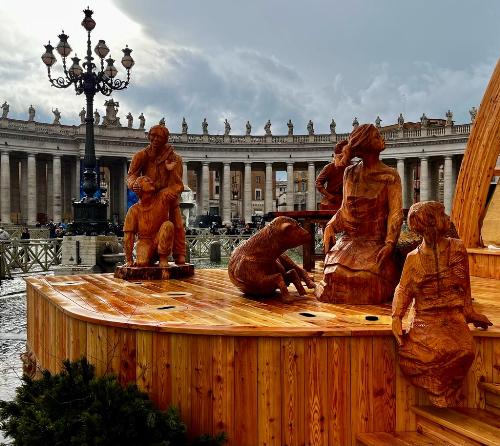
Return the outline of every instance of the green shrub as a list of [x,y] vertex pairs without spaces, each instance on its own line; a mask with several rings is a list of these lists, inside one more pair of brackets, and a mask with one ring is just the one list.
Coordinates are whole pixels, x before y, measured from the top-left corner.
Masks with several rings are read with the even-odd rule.
[[[181,421],[178,410],[172,407],[164,411],[156,409],[146,393],[139,391],[135,384],[122,388],[114,375],[96,377],[94,367],[84,358],[74,362],[65,361],[63,372],[53,375],[49,372],[44,372],[41,379],[35,380],[24,375],[22,385],[17,389],[15,398],[13,402],[0,401],[0,427],[16,446],[183,446],[187,445],[185,424]],[[225,444],[225,436],[205,437],[203,445],[217,446]]]

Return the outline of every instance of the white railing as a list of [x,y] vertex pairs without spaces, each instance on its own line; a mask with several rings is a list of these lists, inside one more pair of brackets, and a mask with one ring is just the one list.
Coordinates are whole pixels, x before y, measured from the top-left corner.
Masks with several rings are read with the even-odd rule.
[[452,133],[457,134],[469,134],[471,129],[471,124],[464,124],[460,125],[457,125],[452,127]]
[[17,272],[22,273],[48,271],[54,266],[60,264],[62,255],[61,251],[62,243],[62,239],[30,239],[28,240],[20,240],[0,241],[0,279],[12,277],[12,274]]

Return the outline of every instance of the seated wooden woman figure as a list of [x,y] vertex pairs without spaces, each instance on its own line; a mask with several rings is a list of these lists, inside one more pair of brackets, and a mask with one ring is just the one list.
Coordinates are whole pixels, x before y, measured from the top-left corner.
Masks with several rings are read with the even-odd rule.
[[[166,195],[156,191],[153,181],[148,176],[140,176],[136,181],[140,186],[138,194],[139,202],[133,205],[127,212],[124,225],[124,246],[126,262],[126,266],[135,266],[139,267],[152,266],[158,258],[160,267],[168,267],[168,258],[172,251],[174,231],[173,223],[169,219],[169,203]],[[133,257],[134,239],[137,234],[136,251],[136,258],[134,262]]]
[[[423,236],[423,242],[407,256],[400,282],[397,286],[393,302],[393,332],[399,345],[399,363],[402,371],[413,384],[427,391],[431,402],[437,406],[445,407],[455,405],[463,381],[474,359],[474,341],[467,324],[472,323],[477,327],[486,329],[491,323],[486,316],[475,312],[472,306],[467,252],[461,240],[444,237],[450,225],[450,221],[441,203],[431,201],[415,203],[410,209],[408,217],[408,225],[411,230]],[[402,318],[414,300],[414,319],[407,334],[402,333]]]
[[324,234],[324,246],[328,246],[330,240],[334,240],[334,233],[344,233],[325,256],[324,278],[315,290],[318,299],[325,302],[355,304],[378,304],[391,299],[399,276],[393,251],[398,238],[403,219],[401,185],[400,179],[396,170],[387,166],[380,161],[380,153],[385,149],[385,142],[377,128],[370,124],[363,124],[351,133],[345,151],[361,159],[359,163],[346,168],[343,181],[343,198],[340,208],[327,225]]

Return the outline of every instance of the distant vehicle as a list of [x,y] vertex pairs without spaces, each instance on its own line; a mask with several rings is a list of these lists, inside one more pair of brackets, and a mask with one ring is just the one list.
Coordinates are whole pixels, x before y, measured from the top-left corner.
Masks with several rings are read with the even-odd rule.
[[195,227],[203,228],[222,227],[222,220],[220,216],[216,215],[200,215],[196,217],[196,218],[194,226]]

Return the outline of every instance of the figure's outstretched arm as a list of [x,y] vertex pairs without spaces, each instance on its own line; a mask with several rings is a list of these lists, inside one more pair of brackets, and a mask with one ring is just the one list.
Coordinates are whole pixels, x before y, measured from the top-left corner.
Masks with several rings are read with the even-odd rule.
[[134,183],[141,174],[142,167],[142,163],[141,159],[140,152],[136,153],[132,159],[129,170],[128,171],[126,183],[127,183],[127,187],[131,190],[133,190]]
[[134,237],[134,233],[131,231],[126,231],[125,233],[124,231],[124,236],[123,240],[125,256],[126,264],[125,266],[134,266],[133,255]]
[[397,342],[401,346],[403,342],[402,320],[412,301],[412,295],[411,291],[413,282],[413,273],[411,270],[411,257],[407,257],[403,269],[401,279],[396,288],[392,305],[392,330]]

